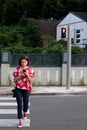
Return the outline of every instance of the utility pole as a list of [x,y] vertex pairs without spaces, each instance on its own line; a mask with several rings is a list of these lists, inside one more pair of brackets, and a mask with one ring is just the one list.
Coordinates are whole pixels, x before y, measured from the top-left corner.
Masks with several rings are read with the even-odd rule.
[[68,24],[68,34],[67,47],[67,74],[66,78],[67,76],[66,81],[66,89],[69,89],[70,87],[70,83],[71,77],[70,72],[71,74],[71,26],[72,25]]

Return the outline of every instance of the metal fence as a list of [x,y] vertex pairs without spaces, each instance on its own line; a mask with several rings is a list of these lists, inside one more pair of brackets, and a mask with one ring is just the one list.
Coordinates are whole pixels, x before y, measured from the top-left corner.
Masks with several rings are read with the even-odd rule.
[[[62,61],[62,55],[58,54],[27,54],[27,55],[29,58],[31,62],[30,66],[37,67],[61,67],[63,59]],[[83,66],[87,66],[87,54],[72,54],[71,59],[71,66],[80,66],[78,67]],[[25,55],[23,54],[11,54],[10,65],[13,66],[17,66],[18,64],[18,62],[21,56]]]
[[[46,54],[48,55],[44,54],[30,54],[26,55],[29,57],[31,63],[30,66],[41,67],[58,67],[59,66],[60,67],[62,63],[62,55],[56,54]],[[23,54],[12,54],[11,57],[10,62],[11,60],[11,66],[17,66],[18,64],[18,62],[21,56],[25,55]]]
[[74,66],[87,66],[87,54],[72,54],[71,61],[71,65]]

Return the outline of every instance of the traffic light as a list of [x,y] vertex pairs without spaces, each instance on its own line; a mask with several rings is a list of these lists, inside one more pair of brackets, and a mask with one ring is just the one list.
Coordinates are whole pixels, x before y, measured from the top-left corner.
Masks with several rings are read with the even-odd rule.
[[76,30],[76,43],[80,43],[80,30]]
[[61,38],[66,38],[66,28],[64,27],[62,28],[61,29]]

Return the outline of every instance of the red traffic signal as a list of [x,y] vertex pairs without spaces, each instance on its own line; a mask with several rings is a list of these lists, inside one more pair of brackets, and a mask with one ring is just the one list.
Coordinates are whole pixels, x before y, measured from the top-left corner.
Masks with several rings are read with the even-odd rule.
[[61,28],[61,38],[66,38],[66,28]]

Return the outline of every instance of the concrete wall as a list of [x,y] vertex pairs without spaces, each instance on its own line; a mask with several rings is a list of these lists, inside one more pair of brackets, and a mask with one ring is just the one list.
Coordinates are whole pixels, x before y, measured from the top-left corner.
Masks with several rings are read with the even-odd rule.
[[[64,85],[65,87],[66,83],[66,64],[62,64],[62,67],[39,67],[41,68],[37,67],[33,67],[33,68],[35,72],[35,77],[33,81],[34,84],[37,85]],[[87,85],[87,67],[71,67],[71,85]],[[13,85],[13,78],[12,73],[15,69],[15,67],[10,67],[10,65],[8,64],[1,64],[1,85],[11,85],[11,81]]]
[[[61,68],[57,68],[51,67],[53,68],[46,67],[42,68],[44,67],[38,68],[40,67],[33,67],[33,68],[35,72],[35,78],[33,80],[33,84],[38,85],[51,85],[49,84],[54,85],[55,84],[56,85],[60,85],[61,83]],[[15,67],[11,67],[8,65],[6,63],[4,67],[4,63],[2,66],[3,66],[2,69],[2,73],[1,84],[4,85],[9,85],[9,77],[12,82],[13,82],[13,78],[12,74],[15,69]],[[8,71],[6,72],[8,73],[4,73],[4,68],[5,66]]]

